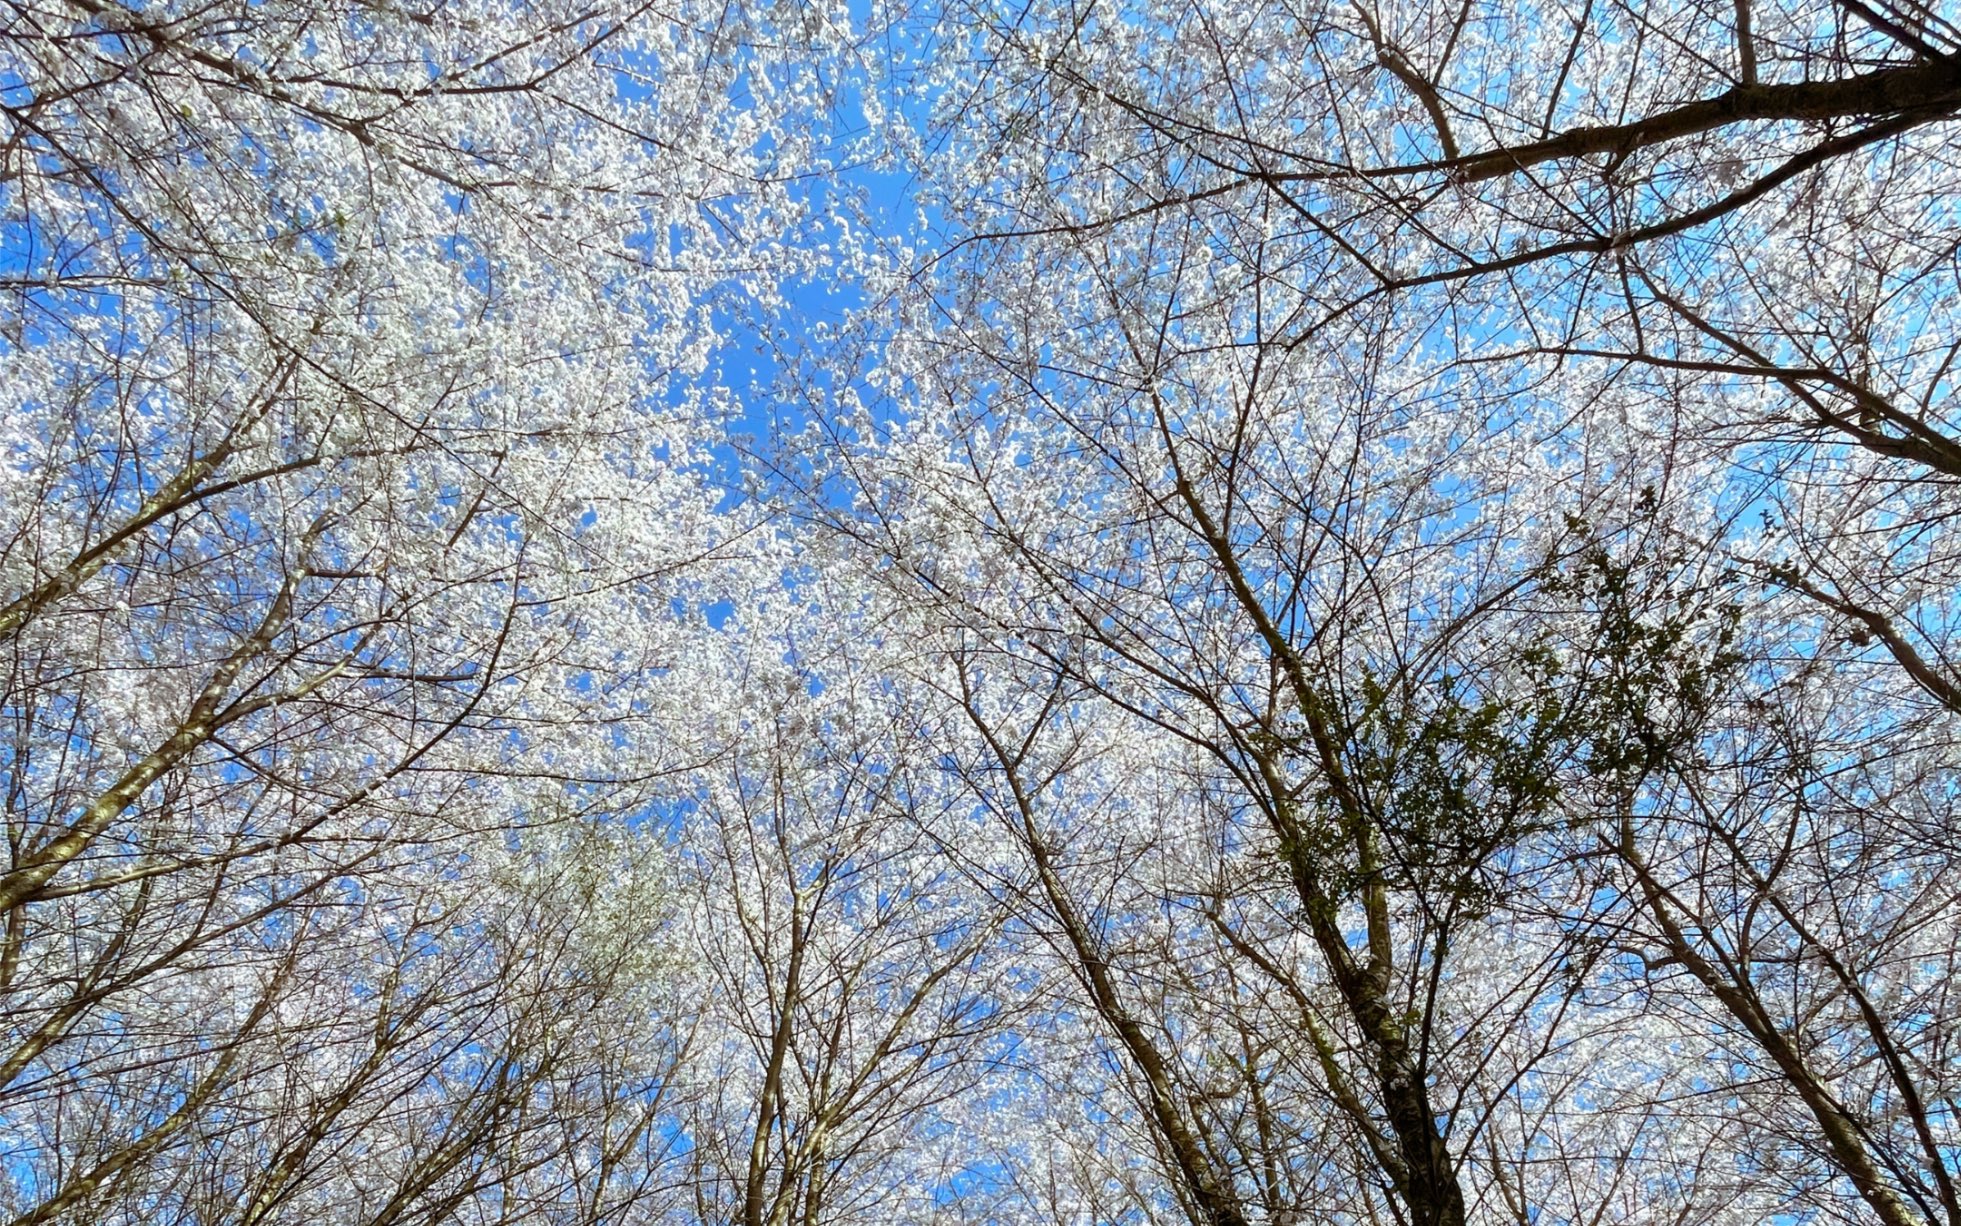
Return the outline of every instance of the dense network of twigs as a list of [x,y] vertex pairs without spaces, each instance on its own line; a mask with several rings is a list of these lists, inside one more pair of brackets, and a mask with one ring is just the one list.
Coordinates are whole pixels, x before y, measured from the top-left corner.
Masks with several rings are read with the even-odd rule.
[[1215,1226],[1753,1226],[1766,1222],[1961,1226],[1961,144],[1961,18],[1922,0],[883,0],[841,5],[554,0],[8,0],[0,24],[0,1223]]

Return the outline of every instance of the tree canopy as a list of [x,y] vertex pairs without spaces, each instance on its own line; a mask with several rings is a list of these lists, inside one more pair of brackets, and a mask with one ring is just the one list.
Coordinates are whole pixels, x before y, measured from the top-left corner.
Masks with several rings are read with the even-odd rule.
[[0,35],[0,1223],[1103,1226],[1961,1226],[1961,16],[1920,0],[855,0],[844,5],[523,0],[11,0]]

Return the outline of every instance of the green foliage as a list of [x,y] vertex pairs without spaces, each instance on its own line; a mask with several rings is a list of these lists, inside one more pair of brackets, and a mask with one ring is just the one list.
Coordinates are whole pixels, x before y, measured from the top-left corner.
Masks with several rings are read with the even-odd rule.
[[1369,873],[1388,884],[1481,913],[1497,899],[1495,862],[1543,830],[1588,821],[1586,804],[1571,803],[1576,785],[1606,783],[1621,791],[1671,758],[1682,758],[1725,696],[1745,658],[1737,643],[1742,607],[1727,595],[1738,579],[1728,572],[1710,578],[1689,573],[1691,558],[1685,548],[1624,552],[1593,543],[1545,571],[1537,588],[1556,614],[1535,637],[1478,663],[1419,679],[1364,673],[1341,735],[1344,778],[1380,862],[1364,870],[1356,836],[1332,781],[1314,767],[1304,730],[1292,727],[1267,738],[1280,753],[1322,779],[1299,823],[1298,843],[1337,895],[1352,893]]
[[1576,714],[1576,733],[1586,746],[1582,764],[1592,776],[1631,781],[1685,751],[1721,701],[1745,660],[1737,642],[1742,606],[1725,596],[1739,578],[1727,570],[1711,578],[1676,579],[1692,560],[1681,545],[1653,555],[1622,558],[1599,546],[1584,551],[1570,572],[1549,577],[1543,590],[1566,599],[1574,610],[1590,618],[1590,641],[1574,645],[1572,667],[1580,673],[1585,700]]

